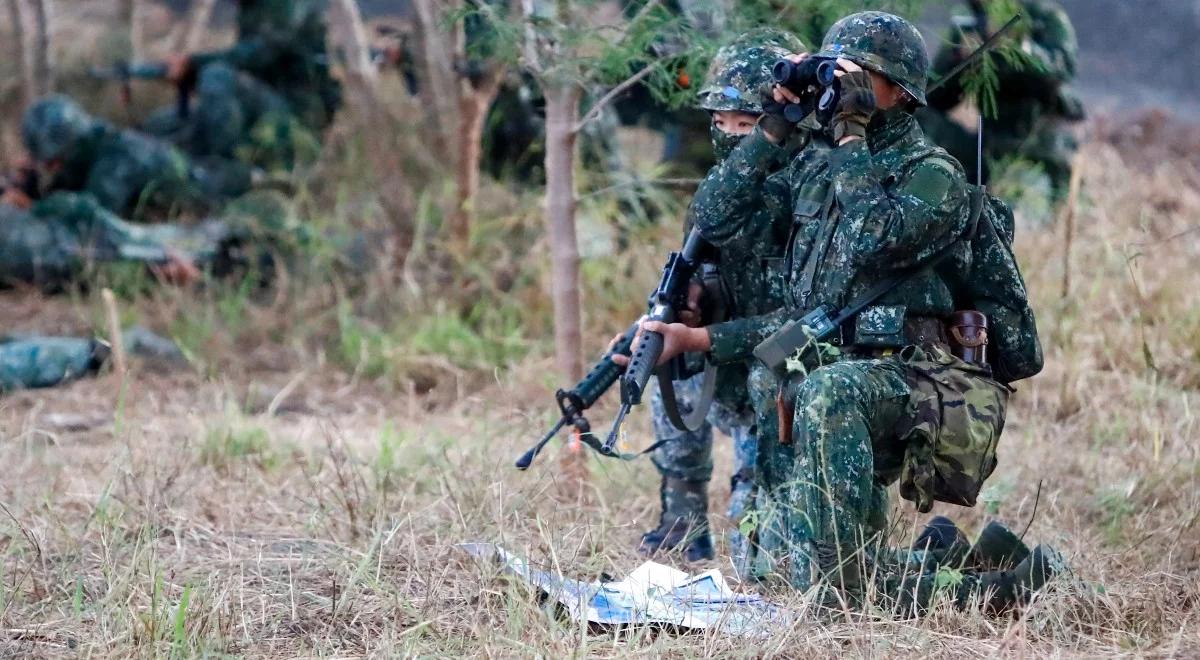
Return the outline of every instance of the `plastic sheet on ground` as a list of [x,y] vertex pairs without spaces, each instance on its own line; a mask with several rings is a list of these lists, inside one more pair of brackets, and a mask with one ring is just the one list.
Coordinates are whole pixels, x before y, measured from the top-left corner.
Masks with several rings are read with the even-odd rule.
[[650,561],[644,563],[623,580],[586,582],[568,578],[533,566],[527,561],[492,543],[465,543],[458,546],[477,558],[498,562],[504,571],[540,591],[563,607],[572,619],[602,625],[659,625],[694,630],[714,629],[727,634],[739,636],[764,635],[794,619],[792,613],[753,594],[737,593],[730,589],[720,572],[714,569],[693,575]]

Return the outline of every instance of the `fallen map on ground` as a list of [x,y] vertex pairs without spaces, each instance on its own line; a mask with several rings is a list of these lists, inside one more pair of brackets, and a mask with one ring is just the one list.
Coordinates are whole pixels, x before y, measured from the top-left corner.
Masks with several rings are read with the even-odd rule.
[[475,557],[500,564],[504,572],[531,586],[562,606],[573,620],[605,625],[661,625],[693,630],[715,629],[730,635],[764,636],[774,628],[793,620],[792,613],[753,594],[739,593],[731,590],[720,572],[714,569],[692,575],[652,561],[645,562],[622,580],[585,582],[533,567],[528,561],[509,552],[499,545],[488,543],[465,543],[458,546]]

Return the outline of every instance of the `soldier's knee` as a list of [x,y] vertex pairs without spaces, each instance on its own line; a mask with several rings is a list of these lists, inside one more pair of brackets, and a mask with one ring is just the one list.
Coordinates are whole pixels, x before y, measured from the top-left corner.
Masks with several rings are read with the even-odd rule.
[[862,400],[861,371],[850,363],[835,363],[820,368],[808,375],[797,391],[796,413],[817,414],[832,408],[842,409],[856,404]]

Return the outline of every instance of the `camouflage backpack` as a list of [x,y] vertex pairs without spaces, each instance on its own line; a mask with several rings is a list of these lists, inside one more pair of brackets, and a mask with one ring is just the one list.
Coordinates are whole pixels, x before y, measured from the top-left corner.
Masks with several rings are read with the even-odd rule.
[[970,267],[965,277],[957,277],[956,297],[960,302],[960,308],[973,308],[986,314],[989,320],[990,361],[994,378],[1003,383],[1010,383],[1034,376],[1042,370],[1044,360],[1035,318],[1012,246],[1015,226],[1012,210],[1005,202],[989,194],[985,198],[985,205],[971,242]]
[[900,356],[907,366],[913,395],[906,421],[897,428],[897,436],[905,440],[906,450],[900,482],[900,494],[916,504],[919,511],[928,512],[935,500],[963,506],[974,506],[980,490],[997,465],[996,450],[1004,425],[1008,397],[1012,390],[1007,383],[1037,375],[1043,367],[1043,355],[1025,285],[1012,248],[1015,225],[1011,209],[1001,200],[976,188],[979,215],[969,238],[969,262],[953,264],[944,276],[954,289],[957,309],[976,309],[988,317],[989,368],[965,362],[938,347],[925,350],[910,346]]
[[[1002,199],[973,187],[972,193],[982,193],[979,217],[967,239],[969,246],[966,264],[952,259],[950,264],[939,269],[954,291],[956,310],[974,309],[988,315],[988,329],[989,361],[994,379],[1006,384],[1034,376],[1042,370],[1043,353],[1024,281],[1013,248],[1015,224],[1012,210]],[[913,154],[905,165],[935,153],[948,157],[940,148],[931,146]]]

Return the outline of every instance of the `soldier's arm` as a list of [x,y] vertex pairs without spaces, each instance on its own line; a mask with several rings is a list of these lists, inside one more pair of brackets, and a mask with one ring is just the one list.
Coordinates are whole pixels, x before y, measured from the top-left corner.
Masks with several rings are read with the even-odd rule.
[[123,260],[158,264],[167,260],[168,252],[165,246],[153,238],[145,228],[130,224],[102,205],[91,194],[53,193],[33,207],[32,213],[39,220],[64,229],[69,227],[72,233],[73,241],[90,261],[112,261]]
[[717,365],[741,361],[749,358],[756,346],[769,337],[789,319],[789,310],[783,308],[770,313],[753,317],[742,318],[712,325],[707,328],[711,343],[710,356]]
[[791,148],[774,145],[763,134],[761,128],[756,128],[734,150],[727,159],[713,168],[698,188],[691,207],[691,214],[695,225],[707,241],[719,247],[769,230],[774,218],[756,212],[765,207],[786,208],[786,204],[768,204],[773,197],[787,196],[785,184],[771,176],[785,165],[793,152]]
[[962,236],[969,220],[969,197],[965,180],[957,163],[943,156],[925,158],[903,172],[889,175],[901,177],[899,182],[890,188],[885,187],[865,141],[857,140],[838,147],[831,155],[831,168],[837,200],[850,235],[855,237],[852,247],[856,267],[903,268],[927,261]]

